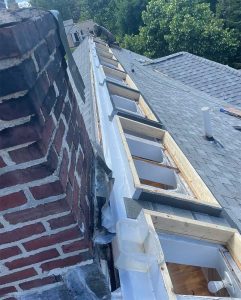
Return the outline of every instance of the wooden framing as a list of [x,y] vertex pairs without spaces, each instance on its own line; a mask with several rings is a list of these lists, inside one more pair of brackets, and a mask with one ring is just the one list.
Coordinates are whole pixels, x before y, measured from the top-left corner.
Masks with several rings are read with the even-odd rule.
[[[223,226],[208,223],[191,219],[158,212],[148,211],[150,210],[143,209],[139,215],[137,219],[144,219],[147,225],[153,230],[158,233],[164,232],[165,233],[179,235],[209,242],[215,243],[227,247],[233,259],[236,263],[239,270],[241,270],[241,237],[238,231],[235,229]],[[164,280],[165,289],[168,295],[169,299],[176,300],[177,296],[174,292],[173,286],[168,270],[166,263],[164,262],[160,267],[160,272]],[[208,297],[208,299],[230,299],[228,298],[222,298],[213,296],[215,297]],[[206,299],[206,297],[199,296],[195,296],[195,298],[200,299]],[[183,300],[186,297],[189,299],[190,296],[184,296],[183,295]]]
[[109,81],[107,81],[107,86],[109,90],[110,94],[114,94],[119,96],[124,97],[136,102],[144,115],[147,119],[154,121],[158,121],[157,119],[150,108],[146,103],[138,90],[127,87],[123,87],[123,86],[116,84],[118,83],[113,83]]
[[241,271],[241,235],[236,229],[227,227],[226,226],[216,225],[210,223],[172,215],[143,209],[138,218],[142,218],[145,217],[147,223],[158,232],[163,232],[171,234],[180,235],[196,239],[210,242],[226,246],[230,253],[233,259]]
[[109,51],[109,47],[105,44],[99,43],[97,41],[96,46],[97,51],[98,49],[104,51]]
[[111,94],[113,94],[128,98],[129,99],[138,102],[140,97],[140,92],[136,90],[124,87],[120,85],[114,83],[108,82],[107,81],[107,86],[110,93]]
[[129,75],[122,71],[121,70],[113,69],[103,65],[103,67],[104,73],[108,76],[118,77],[122,80],[126,82],[126,83],[131,89],[138,90],[135,84],[132,80]]
[[126,74],[125,72],[115,69],[113,69],[103,65],[102,67],[103,67],[104,72],[108,77],[108,75],[110,76],[117,77],[123,80],[125,80],[127,75]]
[[97,54],[102,57],[104,57],[115,60],[117,61],[113,54],[109,51],[105,51],[102,49],[97,49]]
[[[170,135],[167,131],[125,118],[121,117],[117,117],[117,122],[121,136],[124,147],[127,155],[135,186],[136,190],[134,197],[137,201],[142,192],[149,192],[168,198],[172,197],[178,200],[184,200],[189,201],[193,203],[205,204],[217,208],[221,208],[217,201],[187,159]],[[175,191],[159,189],[149,186],[141,184],[137,171],[134,164],[133,158],[130,151],[124,134],[124,130],[135,132],[135,133],[145,135],[149,137],[156,138],[162,141],[164,147],[167,151],[171,158],[176,164],[174,167],[178,168],[180,172],[178,175],[185,179],[186,183],[191,190],[193,192],[194,196],[186,194],[181,194]]]

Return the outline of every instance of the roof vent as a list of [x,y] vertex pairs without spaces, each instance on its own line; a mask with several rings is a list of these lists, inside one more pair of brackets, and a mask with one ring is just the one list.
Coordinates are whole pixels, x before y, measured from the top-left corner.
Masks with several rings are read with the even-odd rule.
[[205,135],[208,140],[213,140],[213,135],[211,121],[210,112],[210,108],[208,107],[204,107],[200,110],[202,110],[204,125],[204,129]]

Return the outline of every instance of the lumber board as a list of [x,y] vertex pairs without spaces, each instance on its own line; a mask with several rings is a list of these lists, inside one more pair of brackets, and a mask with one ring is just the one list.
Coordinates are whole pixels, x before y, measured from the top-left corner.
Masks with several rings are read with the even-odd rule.
[[239,233],[237,232],[234,233],[234,234],[229,240],[227,244],[227,247],[231,255],[241,271],[241,237]]
[[103,66],[103,69],[106,75],[108,76],[108,75],[117,77],[123,79],[121,80],[125,80],[126,76],[126,73],[122,72],[122,71],[110,68],[106,66]]
[[135,186],[139,186],[140,184],[140,180],[135,167],[134,162],[132,158],[132,156],[128,146],[128,144],[125,137],[121,122],[120,121],[120,117],[116,116],[116,120],[117,124],[120,134],[122,143],[124,147],[125,151],[127,155],[128,162],[130,167],[133,178],[134,184]]
[[102,62],[102,61],[112,65],[116,67],[118,67],[119,64],[118,61],[115,60],[110,58],[104,57],[100,57],[100,61]]
[[145,159],[145,158],[133,155],[132,154],[133,159],[142,161],[155,165],[159,166],[164,168],[171,169],[178,173],[179,171],[179,169],[175,167],[168,165],[166,165],[166,164],[155,161],[149,159]]
[[206,202],[220,207],[219,203],[217,201],[213,195],[207,187],[201,178],[193,167],[189,161],[177,145],[174,140],[168,132],[166,132],[164,138],[163,142],[168,152],[181,172],[183,177],[196,197],[202,201],[200,202]]
[[157,232],[165,232],[167,233],[181,235],[201,240],[205,240],[210,242],[222,244],[222,245],[226,245],[236,232],[236,230],[228,227],[217,225],[195,220],[163,213],[156,212],[152,211],[144,210],[144,213],[150,214],[155,228]]
[[145,101],[143,97],[141,96],[140,95],[139,104],[142,110],[148,119],[150,119],[154,121],[158,121],[156,117],[149,106],[148,105]]
[[117,61],[113,55],[113,54],[108,51],[105,51],[101,49],[97,49],[97,54],[102,57],[104,57],[115,60],[116,61]]
[[125,129],[136,133],[139,134],[145,135],[152,138],[156,138],[162,140],[164,136],[165,132],[164,130],[148,125],[141,122],[136,121],[128,119],[129,118],[119,117],[120,119],[121,124],[124,130],[126,130]]
[[129,86],[133,89],[138,90],[137,86],[135,84],[131,78],[127,73],[126,76],[126,80],[125,80],[128,85]]
[[140,92],[129,88],[123,87],[119,85],[114,83],[108,82],[107,85],[109,90],[111,94],[113,94],[128,98],[129,99],[135,101],[139,101],[140,96]]

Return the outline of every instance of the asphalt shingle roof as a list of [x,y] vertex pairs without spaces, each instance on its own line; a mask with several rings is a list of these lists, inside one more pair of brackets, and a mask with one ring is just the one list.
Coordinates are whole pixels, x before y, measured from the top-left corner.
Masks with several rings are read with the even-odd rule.
[[[241,153],[240,149],[241,143],[241,132],[234,129],[234,125],[241,126],[241,120],[220,112],[220,107],[226,104],[221,96],[219,98],[211,96],[199,90],[186,85],[179,81],[169,77],[159,71],[155,70],[156,66],[144,63],[145,58],[126,50],[112,49],[116,57],[136,84],[140,91],[147,100],[153,109],[201,177],[222,206],[229,220],[241,230]],[[219,141],[216,143],[208,141],[204,138],[203,125],[201,110],[205,106],[209,106],[212,110],[212,122],[215,140]],[[224,76],[228,77],[232,72],[227,70]],[[206,68],[210,68],[208,61]],[[239,72],[234,70],[234,73]]]
[[227,66],[217,63],[195,55],[185,52],[181,52],[152,61],[151,64],[154,69],[169,76],[170,77],[196,89],[205,92],[211,96],[213,96],[223,100],[233,105],[241,107],[241,71],[236,70]]

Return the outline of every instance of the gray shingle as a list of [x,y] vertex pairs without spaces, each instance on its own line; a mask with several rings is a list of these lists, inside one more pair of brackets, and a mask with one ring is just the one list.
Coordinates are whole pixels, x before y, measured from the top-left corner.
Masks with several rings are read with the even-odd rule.
[[221,99],[233,105],[241,106],[241,76],[240,72],[229,67],[197,56],[186,52],[181,52],[173,55],[154,60],[149,65],[149,67],[167,75],[172,78],[201,91],[203,91],[210,95]]

